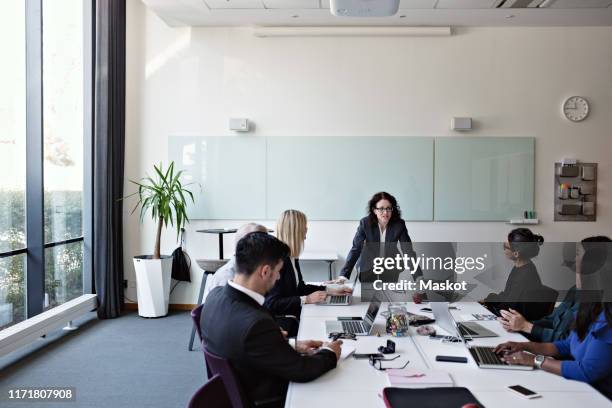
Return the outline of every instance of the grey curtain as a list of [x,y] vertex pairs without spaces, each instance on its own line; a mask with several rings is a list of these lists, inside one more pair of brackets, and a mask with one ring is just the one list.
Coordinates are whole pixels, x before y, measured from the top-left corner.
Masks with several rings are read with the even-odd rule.
[[122,201],[124,178],[125,112],[125,66],[126,10],[125,0],[95,0],[95,60],[94,64],[95,74],[94,106],[93,181],[93,267],[95,290],[99,300],[98,317],[103,319],[117,317],[120,313],[124,303],[123,282]]

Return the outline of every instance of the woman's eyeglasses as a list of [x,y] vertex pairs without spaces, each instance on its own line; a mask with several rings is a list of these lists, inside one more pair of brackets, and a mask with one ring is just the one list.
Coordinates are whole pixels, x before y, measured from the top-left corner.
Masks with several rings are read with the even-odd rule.
[[393,361],[400,357],[400,355],[398,355],[394,357],[389,359],[379,358],[374,357],[376,356],[370,356],[369,361],[371,366],[372,365],[376,370],[383,371],[384,371],[388,369],[404,369],[409,363],[409,361],[406,361],[406,362],[403,366],[399,367],[382,367],[382,362]]
[[379,207],[374,209],[380,213],[387,212],[392,213],[394,209],[391,207]]

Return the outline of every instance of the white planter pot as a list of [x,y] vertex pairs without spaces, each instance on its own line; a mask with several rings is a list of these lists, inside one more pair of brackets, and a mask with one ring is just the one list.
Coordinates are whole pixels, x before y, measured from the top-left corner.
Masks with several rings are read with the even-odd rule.
[[162,259],[151,259],[151,256],[138,256],[133,258],[136,276],[138,309],[138,314],[143,317],[161,317],[167,315],[168,311],[171,281],[172,261],[172,256],[162,256]]

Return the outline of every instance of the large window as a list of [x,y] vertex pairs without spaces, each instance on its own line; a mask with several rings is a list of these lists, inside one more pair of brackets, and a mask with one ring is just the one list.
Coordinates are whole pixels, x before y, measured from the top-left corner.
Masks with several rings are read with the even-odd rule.
[[43,61],[44,181],[44,241],[47,247],[45,251],[45,292],[44,307],[49,308],[70,300],[82,294],[82,260],[83,248],[81,242],[74,242],[52,247],[47,245],[82,237],[83,169],[83,138],[84,132],[83,109],[83,83],[84,79],[83,60],[83,0],[42,0],[43,30]]
[[83,160],[91,144],[91,124],[87,101],[91,99],[91,61],[92,3],[85,0],[0,0],[0,45],[4,59],[0,67],[0,198],[0,329],[4,328],[91,291],[91,271],[83,267],[88,264],[84,236],[88,233],[83,221],[88,212],[84,191],[90,191],[91,181],[83,175],[90,174],[90,160]]
[[25,222],[26,146],[26,124],[25,13],[23,0],[1,0],[0,5],[0,48],[3,54],[3,61],[0,65],[0,255],[0,310],[0,328],[25,320],[25,269],[26,265],[25,258],[26,239]]

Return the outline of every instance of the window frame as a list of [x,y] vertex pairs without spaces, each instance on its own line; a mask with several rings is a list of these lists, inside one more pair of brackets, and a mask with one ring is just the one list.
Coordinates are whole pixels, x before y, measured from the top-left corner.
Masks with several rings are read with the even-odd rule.
[[83,189],[82,236],[66,240],[44,243],[44,158],[43,75],[43,56],[42,52],[43,32],[43,9],[42,0],[25,0],[25,21],[26,95],[26,180],[25,193],[26,247],[0,253],[0,259],[26,253],[25,286],[25,319],[30,318],[42,313],[44,304],[45,261],[44,256],[45,249],[83,241],[83,294],[93,293],[92,254],[93,202],[92,196],[93,158],[93,104],[95,27],[94,0],[83,1],[83,82]]

